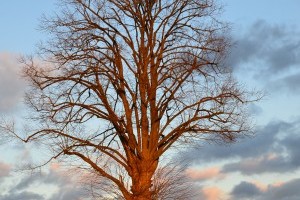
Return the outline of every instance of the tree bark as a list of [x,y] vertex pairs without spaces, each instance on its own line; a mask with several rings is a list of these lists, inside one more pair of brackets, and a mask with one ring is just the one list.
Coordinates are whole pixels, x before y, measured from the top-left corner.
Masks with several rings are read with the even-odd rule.
[[137,171],[135,171],[132,177],[132,184],[131,188],[132,196],[130,200],[151,200],[153,195],[153,191],[151,191],[152,183],[152,178],[154,174],[157,167],[158,162],[156,161],[147,161],[143,160],[145,161],[141,161],[138,165]]

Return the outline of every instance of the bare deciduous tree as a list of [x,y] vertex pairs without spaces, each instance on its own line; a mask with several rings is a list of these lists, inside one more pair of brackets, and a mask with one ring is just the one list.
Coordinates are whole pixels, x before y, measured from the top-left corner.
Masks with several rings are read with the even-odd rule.
[[185,165],[180,164],[175,162],[176,163],[169,163],[159,167],[156,171],[153,178],[153,186],[151,189],[153,192],[154,199],[165,200],[187,200],[198,199],[200,193],[196,189],[195,185],[189,177],[187,177]]
[[64,0],[64,11],[54,17],[46,18],[41,28],[51,34],[51,39],[40,47],[42,62],[37,62],[32,59],[26,59],[25,74],[31,84],[31,90],[27,93],[26,101],[37,113],[32,117],[39,122],[23,140],[27,142],[39,140],[45,144],[54,152],[50,160],[56,158],[78,158],[77,162],[87,165],[98,174],[115,185],[126,200],[144,200],[155,199],[155,183],[153,177],[157,169],[160,157],[169,149],[177,144],[183,145],[200,139],[230,142],[249,129],[243,107],[249,100],[249,93],[241,88],[232,77],[229,68],[225,67],[223,62],[226,55],[229,42],[226,36],[227,25],[217,20],[218,8],[213,0]]
[[[152,195],[152,199],[167,200],[188,200],[197,199],[200,195],[200,190],[198,191],[194,183],[191,178],[187,176],[186,171],[186,166],[174,161],[169,163],[160,164],[154,174],[152,178],[152,185],[151,189]],[[91,171],[89,178],[84,177],[82,184],[87,186],[87,193],[91,194],[95,200],[125,200],[125,199],[120,191],[113,183],[104,177],[100,178],[95,173],[95,171]],[[127,177],[126,184],[130,185],[130,177]],[[126,177],[126,172],[124,172],[122,177]],[[86,172],[88,170],[82,169]]]

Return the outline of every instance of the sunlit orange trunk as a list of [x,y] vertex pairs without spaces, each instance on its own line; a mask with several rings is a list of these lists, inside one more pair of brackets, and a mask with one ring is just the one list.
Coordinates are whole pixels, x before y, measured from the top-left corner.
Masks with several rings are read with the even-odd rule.
[[152,195],[150,190],[151,186],[151,177],[144,174],[143,176],[141,173],[140,177],[137,178],[137,180],[133,180],[132,191],[132,200],[150,200]]
[[142,161],[138,164],[138,168],[134,173],[132,177],[132,186],[131,188],[132,196],[130,200],[151,200],[153,195],[151,190],[152,184],[152,178],[157,167],[157,161],[152,162],[148,161]]

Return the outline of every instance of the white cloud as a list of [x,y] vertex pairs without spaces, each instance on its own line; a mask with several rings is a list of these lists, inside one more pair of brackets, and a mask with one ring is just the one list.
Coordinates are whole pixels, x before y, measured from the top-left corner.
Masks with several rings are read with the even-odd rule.
[[0,112],[6,111],[10,111],[16,108],[17,104],[21,101],[23,94],[23,93],[25,86],[24,82],[21,77],[21,66],[19,62],[18,61],[18,56],[13,54],[0,52]]

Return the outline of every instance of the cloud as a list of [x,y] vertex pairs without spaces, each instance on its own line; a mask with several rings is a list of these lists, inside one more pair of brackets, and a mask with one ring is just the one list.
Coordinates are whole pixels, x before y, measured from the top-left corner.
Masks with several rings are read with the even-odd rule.
[[242,182],[236,186],[234,188],[231,193],[234,199],[245,199],[252,198],[256,197],[261,194],[261,192],[258,187],[254,184],[253,183],[245,182],[244,181]]
[[60,191],[51,196],[52,197],[47,200],[71,200],[69,199],[76,200],[83,200],[84,197],[87,197],[86,192],[85,190],[76,188],[70,186],[68,187],[64,187],[64,190],[58,190]]
[[28,176],[25,176],[24,178],[20,180],[20,182],[15,185],[10,191],[12,193],[17,192],[21,190],[27,189],[28,187],[32,185],[36,182],[40,180],[42,177],[43,176],[39,173],[34,173]]
[[62,169],[59,164],[55,163],[57,164],[51,165],[50,172],[45,178],[43,183],[49,184],[53,184],[57,186],[60,189],[47,200],[70,200],[68,199],[77,200],[82,200],[84,196],[85,197],[89,197],[89,196],[85,187],[79,183],[79,179],[83,174],[79,173],[83,171],[75,171],[71,169],[68,170],[70,171],[66,171],[66,169]]
[[[28,200],[70,200],[70,199],[75,200],[81,200],[85,197],[88,197],[86,189],[84,186],[80,185],[77,179],[78,175],[73,174],[73,176],[69,176],[70,172],[65,171],[56,164],[52,164],[48,172],[34,173],[30,175],[23,177],[15,186],[11,188],[7,195],[2,197],[0,195],[0,200],[5,199],[19,199],[16,197],[20,197],[21,194],[28,194]],[[46,199],[39,194],[32,193],[28,192],[28,189],[41,185],[50,185],[55,186],[58,188],[57,192],[53,193],[50,198]],[[27,200],[25,197],[24,200]],[[18,198],[23,199],[24,198]]]
[[266,149],[255,156],[245,157],[240,161],[227,164],[223,167],[223,172],[240,172],[243,174],[247,175],[278,172],[282,173],[295,171],[300,168],[300,151],[299,147],[300,141],[300,135],[299,133],[300,121],[298,120],[290,123],[278,122],[278,124],[285,124],[280,126],[285,127],[285,128],[273,133],[275,137],[271,140],[267,141],[270,145],[268,149]]
[[[203,146],[203,148],[194,149],[184,152],[183,157],[188,161],[195,164],[206,163],[218,163],[226,161],[223,165],[220,174],[224,173],[239,172],[245,175],[261,174],[266,173],[280,173],[291,172],[300,169],[300,151],[299,147],[300,141],[300,136],[299,132],[300,128],[300,118],[292,122],[277,121],[271,122],[265,126],[258,128],[256,136],[252,138],[247,138],[229,146],[209,144]],[[196,177],[196,172],[192,171],[189,173]],[[204,175],[200,173],[199,177],[204,176]]]
[[279,187],[274,186],[269,188],[263,195],[261,198],[261,200],[298,200],[300,195],[300,189],[299,191],[300,185],[300,179],[294,179],[284,184]]
[[270,93],[278,93],[282,94],[282,92],[294,94],[300,91],[298,86],[300,83],[300,30],[293,27],[282,24],[271,24],[263,20],[255,21],[255,23],[244,31],[239,31],[238,35],[233,36],[235,43],[232,48],[227,60],[227,64],[233,67],[234,71],[238,77],[242,77],[252,81],[251,84],[255,83],[258,88],[264,87],[264,90]]
[[9,53],[6,53],[0,52],[0,112],[9,111],[13,110],[21,100],[23,95],[24,88],[24,81],[21,79],[20,72],[21,67],[17,60],[17,56]]
[[188,168],[186,171],[187,176],[193,180],[200,181],[201,181],[214,178],[223,178],[224,174],[223,176],[220,171],[221,171],[220,168],[216,167],[210,167],[212,168],[200,169],[192,168]]
[[255,131],[256,133],[255,137],[251,138],[246,138],[236,142],[236,143],[229,145],[221,145],[212,143],[206,144],[196,149],[190,149],[187,151],[182,153],[184,159],[193,163],[202,163],[217,162],[235,158],[239,158],[254,157],[261,154],[263,152],[267,152],[270,148],[271,150],[273,143],[271,142],[276,140],[276,134],[286,129],[289,124],[282,122],[271,122],[264,127],[260,127]]
[[247,70],[252,70],[256,71],[256,75],[261,78],[270,77],[279,73],[284,72],[296,66],[299,66],[300,58],[300,38],[296,36],[300,34],[295,31],[294,27],[289,27],[285,25],[276,25],[270,24],[263,20],[259,20],[253,24],[250,28],[246,30],[244,34],[236,35],[234,40],[236,41],[228,60],[228,63],[236,69],[242,67],[246,67]]
[[8,177],[10,174],[11,169],[11,165],[1,162],[0,163],[0,180],[3,178]]
[[281,95],[283,91],[287,91],[291,93],[292,94],[296,94],[300,92],[300,86],[299,88],[300,82],[300,72],[296,72],[293,74],[287,75],[281,78],[276,79],[276,80],[268,82],[266,87],[272,90],[272,91],[279,92]]
[[23,192],[15,194],[16,193],[10,194],[12,193],[5,195],[0,195],[0,200],[45,200],[45,198],[41,195],[35,193],[29,192],[25,192],[27,191]]
[[300,179],[294,179],[285,183],[275,184],[277,183],[269,185],[262,188],[258,185],[254,183],[246,182],[242,182],[234,187],[231,193],[232,199],[233,200],[247,199],[264,200],[298,200],[300,195]]
[[253,103],[252,102],[249,106],[249,113],[251,113],[253,115],[257,116],[263,113],[263,108],[262,108],[259,106]]
[[224,193],[220,188],[216,187],[206,187],[201,190],[202,192],[203,199],[208,200],[217,200],[222,199],[222,198],[224,195]]
[[267,185],[258,181],[251,181],[251,183],[255,185],[261,192],[267,192],[267,190],[271,187],[280,187],[284,185],[285,183],[281,181],[278,181],[271,184]]
[[231,163],[224,166],[222,171],[225,172],[240,172],[245,175],[259,174],[264,173],[268,173],[279,172],[283,173],[289,171],[295,170],[300,166],[296,165],[292,165],[290,160],[284,156],[280,155],[272,154],[274,155],[262,154],[264,155],[259,157],[253,158],[245,159],[238,162]]

